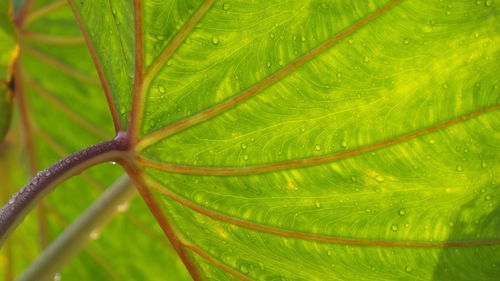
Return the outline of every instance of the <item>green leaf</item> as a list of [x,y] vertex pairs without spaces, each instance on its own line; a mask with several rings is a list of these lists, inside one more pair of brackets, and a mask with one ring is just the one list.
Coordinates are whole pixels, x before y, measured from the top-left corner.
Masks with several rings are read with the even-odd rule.
[[11,86],[11,77],[12,67],[14,59],[17,54],[17,47],[14,28],[10,21],[10,13],[11,9],[8,1],[2,0],[0,3],[0,42],[2,42],[0,49],[0,140],[2,140],[8,128],[10,122],[11,108],[11,98],[9,88]]
[[[92,60],[71,10],[65,1],[40,1],[32,2],[22,21],[20,56],[20,73],[17,77],[22,87],[16,90],[17,113],[13,121],[12,131],[0,147],[0,161],[1,203],[7,202],[8,196],[14,193],[14,187],[20,187],[39,170],[48,166],[68,154],[95,143],[112,138],[114,132],[112,119]],[[171,271],[171,280],[188,280],[188,275],[181,262],[162,235],[141,199],[137,197],[126,206],[122,206],[115,218],[108,226],[93,233],[88,247],[61,272],[61,280],[166,280],[161,274],[166,270]],[[44,201],[44,207],[28,217],[0,251],[0,280],[12,280],[20,275],[39,254],[47,242],[51,242],[99,196],[110,185],[124,173],[118,166],[110,163],[101,165],[65,182]],[[134,247],[124,247],[132,242]],[[2,7],[1,12],[7,11]]]
[[[132,142],[133,158],[124,165],[163,229],[195,280],[495,280],[500,275],[499,252],[500,233],[498,184],[499,158],[499,98],[500,12],[496,1],[413,1],[405,0],[275,1],[212,0],[126,1],[70,0],[70,4],[87,40],[110,105],[116,130],[127,130]],[[49,54],[76,61],[72,52],[46,49]],[[81,114],[97,118],[87,107]]]

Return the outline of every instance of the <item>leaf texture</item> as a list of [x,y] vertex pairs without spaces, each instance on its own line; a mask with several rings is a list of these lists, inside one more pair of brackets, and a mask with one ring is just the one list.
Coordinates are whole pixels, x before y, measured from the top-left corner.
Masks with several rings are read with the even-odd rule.
[[197,272],[192,275],[203,280],[228,280],[232,278],[248,280],[494,280],[499,274],[498,164],[499,160],[498,62],[500,41],[498,4],[493,1],[351,1],[171,1],[69,1],[88,37],[123,128],[130,128],[141,176],[173,223],[183,247]]

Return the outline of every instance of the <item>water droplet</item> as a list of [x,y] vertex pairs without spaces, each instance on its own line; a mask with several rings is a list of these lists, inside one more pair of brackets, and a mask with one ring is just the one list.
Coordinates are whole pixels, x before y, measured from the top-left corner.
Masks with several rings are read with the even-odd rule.
[[219,39],[216,37],[212,37],[212,42],[214,45],[218,45],[219,43]]
[[456,167],[456,171],[461,172],[463,171],[463,167],[461,165],[457,165]]
[[266,65],[267,68],[270,68],[271,66],[271,62],[267,62]]
[[243,154],[243,159],[246,161],[248,161],[249,157],[246,153],[244,156]]
[[405,269],[406,272],[409,273],[413,271],[413,268],[412,267],[408,265]]
[[491,200],[491,195],[487,195],[486,197],[485,195],[485,200],[487,201]]
[[159,41],[162,41],[166,39],[165,36],[160,34],[161,35],[156,35],[156,39]]
[[400,217],[401,216],[405,215],[406,211],[404,208],[401,208],[398,213],[399,213]]
[[8,204],[10,205],[14,204],[14,203],[16,199],[15,195],[9,199]]
[[432,140],[429,140],[430,145],[431,144],[435,144],[435,140],[434,139],[430,139]]
[[56,273],[53,278],[53,281],[60,281],[61,279],[61,274],[60,273]]
[[322,150],[321,149],[321,146],[318,144],[315,145],[315,150],[318,151]]
[[301,39],[302,42],[305,42],[306,40],[305,36],[302,36]]
[[379,175],[378,174],[375,178],[376,181],[380,183],[383,183],[385,180],[383,176]]
[[116,162],[114,161],[109,162],[113,165],[116,165]]
[[404,44],[407,45],[411,42],[410,41],[408,38],[405,38],[403,41]]
[[315,204],[316,208],[321,208],[321,203],[318,201],[316,201]]
[[339,80],[342,76],[343,75],[339,72],[337,72],[336,76]]
[[223,10],[227,11],[231,9],[231,5],[227,3],[224,3],[223,6]]
[[247,145],[244,143],[241,144],[241,149],[244,150],[248,149],[247,148]]
[[333,254],[331,250],[328,250],[327,253],[328,256],[331,256]]
[[245,265],[240,265],[240,271],[245,274],[249,273],[248,267]]
[[484,168],[488,167],[487,166],[487,162],[483,160],[481,163],[481,167]]
[[150,119],[148,122],[148,124],[150,128],[154,128],[156,126],[156,122],[155,119]]
[[450,228],[453,228],[455,226],[454,222],[449,222],[449,224],[448,224]]
[[391,229],[394,233],[395,232],[398,230],[398,225],[397,224],[393,224],[391,227]]
[[342,146],[340,147],[346,148],[347,146],[347,141],[346,140],[342,140],[340,144]]
[[159,93],[163,94],[167,92],[166,91],[165,87],[161,86],[160,84],[157,88],[159,92]]
[[370,208],[366,208],[365,210],[368,214],[369,212],[370,214],[371,210]]

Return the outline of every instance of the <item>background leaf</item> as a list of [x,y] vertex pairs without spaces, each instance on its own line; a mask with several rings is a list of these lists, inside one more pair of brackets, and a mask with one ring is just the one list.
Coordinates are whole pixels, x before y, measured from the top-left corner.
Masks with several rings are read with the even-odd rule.
[[[5,203],[16,187],[21,187],[35,172],[50,165],[59,159],[92,144],[113,138],[113,122],[91,58],[72,13],[65,1],[47,1],[37,0],[28,8],[20,36],[21,42],[21,67],[24,92],[16,92],[25,99],[17,100],[19,109],[8,137],[0,149],[0,181],[2,185],[1,202]],[[120,214],[105,228],[92,234],[92,243],[61,272],[61,280],[189,280],[188,274],[164,237],[139,197],[121,207]],[[98,166],[67,181],[50,194],[44,202],[44,207],[31,214],[8,241],[0,253],[0,280],[12,280],[20,275],[39,254],[42,246],[53,240],[99,196],[103,190],[124,173],[119,167],[110,163]],[[48,241],[40,243],[44,235]],[[172,272],[165,278],[165,272]],[[27,120],[28,127],[22,121]]]
[[15,35],[14,28],[10,21],[10,14],[11,8],[8,1],[4,0],[0,2],[0,41],[2,44],[0,47],[0,141],[4,136],[10,123],[11,107],[11,95],[9,92],[10,77],[12,69],[12,63],[14,58],[17,54],[17,46],[15,40]]

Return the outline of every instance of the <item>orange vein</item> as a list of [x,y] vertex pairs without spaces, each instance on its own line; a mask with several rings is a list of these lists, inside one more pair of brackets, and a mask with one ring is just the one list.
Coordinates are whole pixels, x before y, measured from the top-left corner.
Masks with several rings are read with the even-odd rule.
[[202,279],[198,272],[197,268],[194,266],[186,252],[182,242],[177,235],[173,226],[169,220],[165,215],[146,184],[145,184],[142,171],[134,164],[129,162],[124,162],[122,165],[134,183],[138,191],[164,233],[169,240],[175,250],[194,280],[195,281],[201,281]]
[[228,223],[249,229],[257,231],[281,236],[298,239],[327,243],[364,246],[399,247],[427,248],[448,247],[457,247],[470,246],[500,244],[500,239],[463,241],[426,242],[414,241],[399,241],[375,240],[348,238],[336,237],[320,234],[306,233],[278,228],[276,227],[248,221],[218,212],[199,205],[177,194],[151,179],[147,179],[148,184],[173,200],[199,213],[211,218]]
[[[149,67],[144,75],[141,79],[145,79],[140,84],[136,83],[134,89],[134,98],[132,106],[131,131],[133,136],[138,139],[142,122],[145,100],[150,83],[168,60],[174,53],[191,32],[195,26],[208,11],[214,2],[216,0],[205,0],[200,6],[190,19],[181,29],[178,33]],[[142,67],[143,60],[141,60],[141,65]],[[136,42],[138,41],[136,34]],[[137,34],[137,26],[136,28],[136,32]],[[137,72],[136,74],[136,80],[137,78]],[[134,139],[132,143],[135,143]]]
[[163,51],[149,67],[146,74],[148,76],[152,79],[157,73],[165,64],[172,55],[183,42],[191,32],[195,26],[210,9],[215,0],[205,0],[198,9],[193,15],[180,30],[179,32],[166,47]]
[[27,32],[23,32],[23,38],[47,44],[55,45],[68,46],[84,44],[85,42],[83,37],[79,36],[71,36],[73,37],[65,36],[57,36],[46,34],[35,33]]
[[259,93],[285,77],[296,69],[308,62],[340,41],[388,11],[402,0],[393,0],[378,10],[354,24],[308,52],[304,55],[255,85],[237,95],[218,104],[178,122],[165,127],[142,138],[135,150],[140,151],[146,147],[151,145],[166,137],[177,133],[185,129],[193,126],[231,109]]
[[18,12],[15,16],[14,21],[17,26],[20,27],[23,23],[30,10],[34,0],[26,0],[21,7]]
[[130,125],[129,130],[131,138],[131,144],[134,145],[138,137],[142,121],[141,114],[142,116],[142,88],[144,87],[143,83],[144,67],[144,53],[143,24],[142,11],[143,9],[141,0],[133,0],[134,12],[135,48],[135,68],[134,83],[132,101],[130,116]]
[[25,81],[39,94],[46,100],[49,102],[62,113],[79,125],[88,131],[92,134],[103,140],[107,140],[113,138],[109,134],[94,125],[86,120],[69,108],[50,93],[39,84],[32,80]]
[[245,175],[266,173],[271,172],[289,169],[293,169],[312,166],[336,161],[364,153],[383,148],[407,141],[414,138],[445,128],[474,117],[478,115],[498,109],[500,105],[493,105],[440,124],[388,140],[337,153],[329,154],[317,157],[294,160],[246,167],[201,167],[164,163],[155,161],[138,156],[137,161],[143,165],[164,171],[183,174],[220,176],[226,176]]
[[207,252],[191,244],[185,244],[185,247],[189,249],[208,261],[216,266],[220,269],[230,274],[231,275],[244,281],[254,281],[254,280],[243,274],[229,266],[228,266],[217,259],[208,254]]
[[90,85],[98,86],[99,82],[93,77],[79,71],[79,70],[75,69],[60,61],[48,55],[37,50],[27,46],[23,46],[23,50],[35,57],[54,67],[72,77],[85,83],[92,84]]
[[79,14],[77,9],[72,1],[68,1],[70,7],[73,13],[81,31],[93,61],[105,95],[110,111],[116,132],[121,131],[121,127],[119,118],[117,110],[112,98],[112,94],[107,80],[104,74],[104,72],[94,47],[91,40],[88,32]]
[[36,10],[29,12],[25,17],[23,23],[23,25],[27,25],[33,21],[43,16],[48,13],[52,12],[52,11],[64,6],[67,4],[67,0],[61,0],[59,1],[50,3]]

